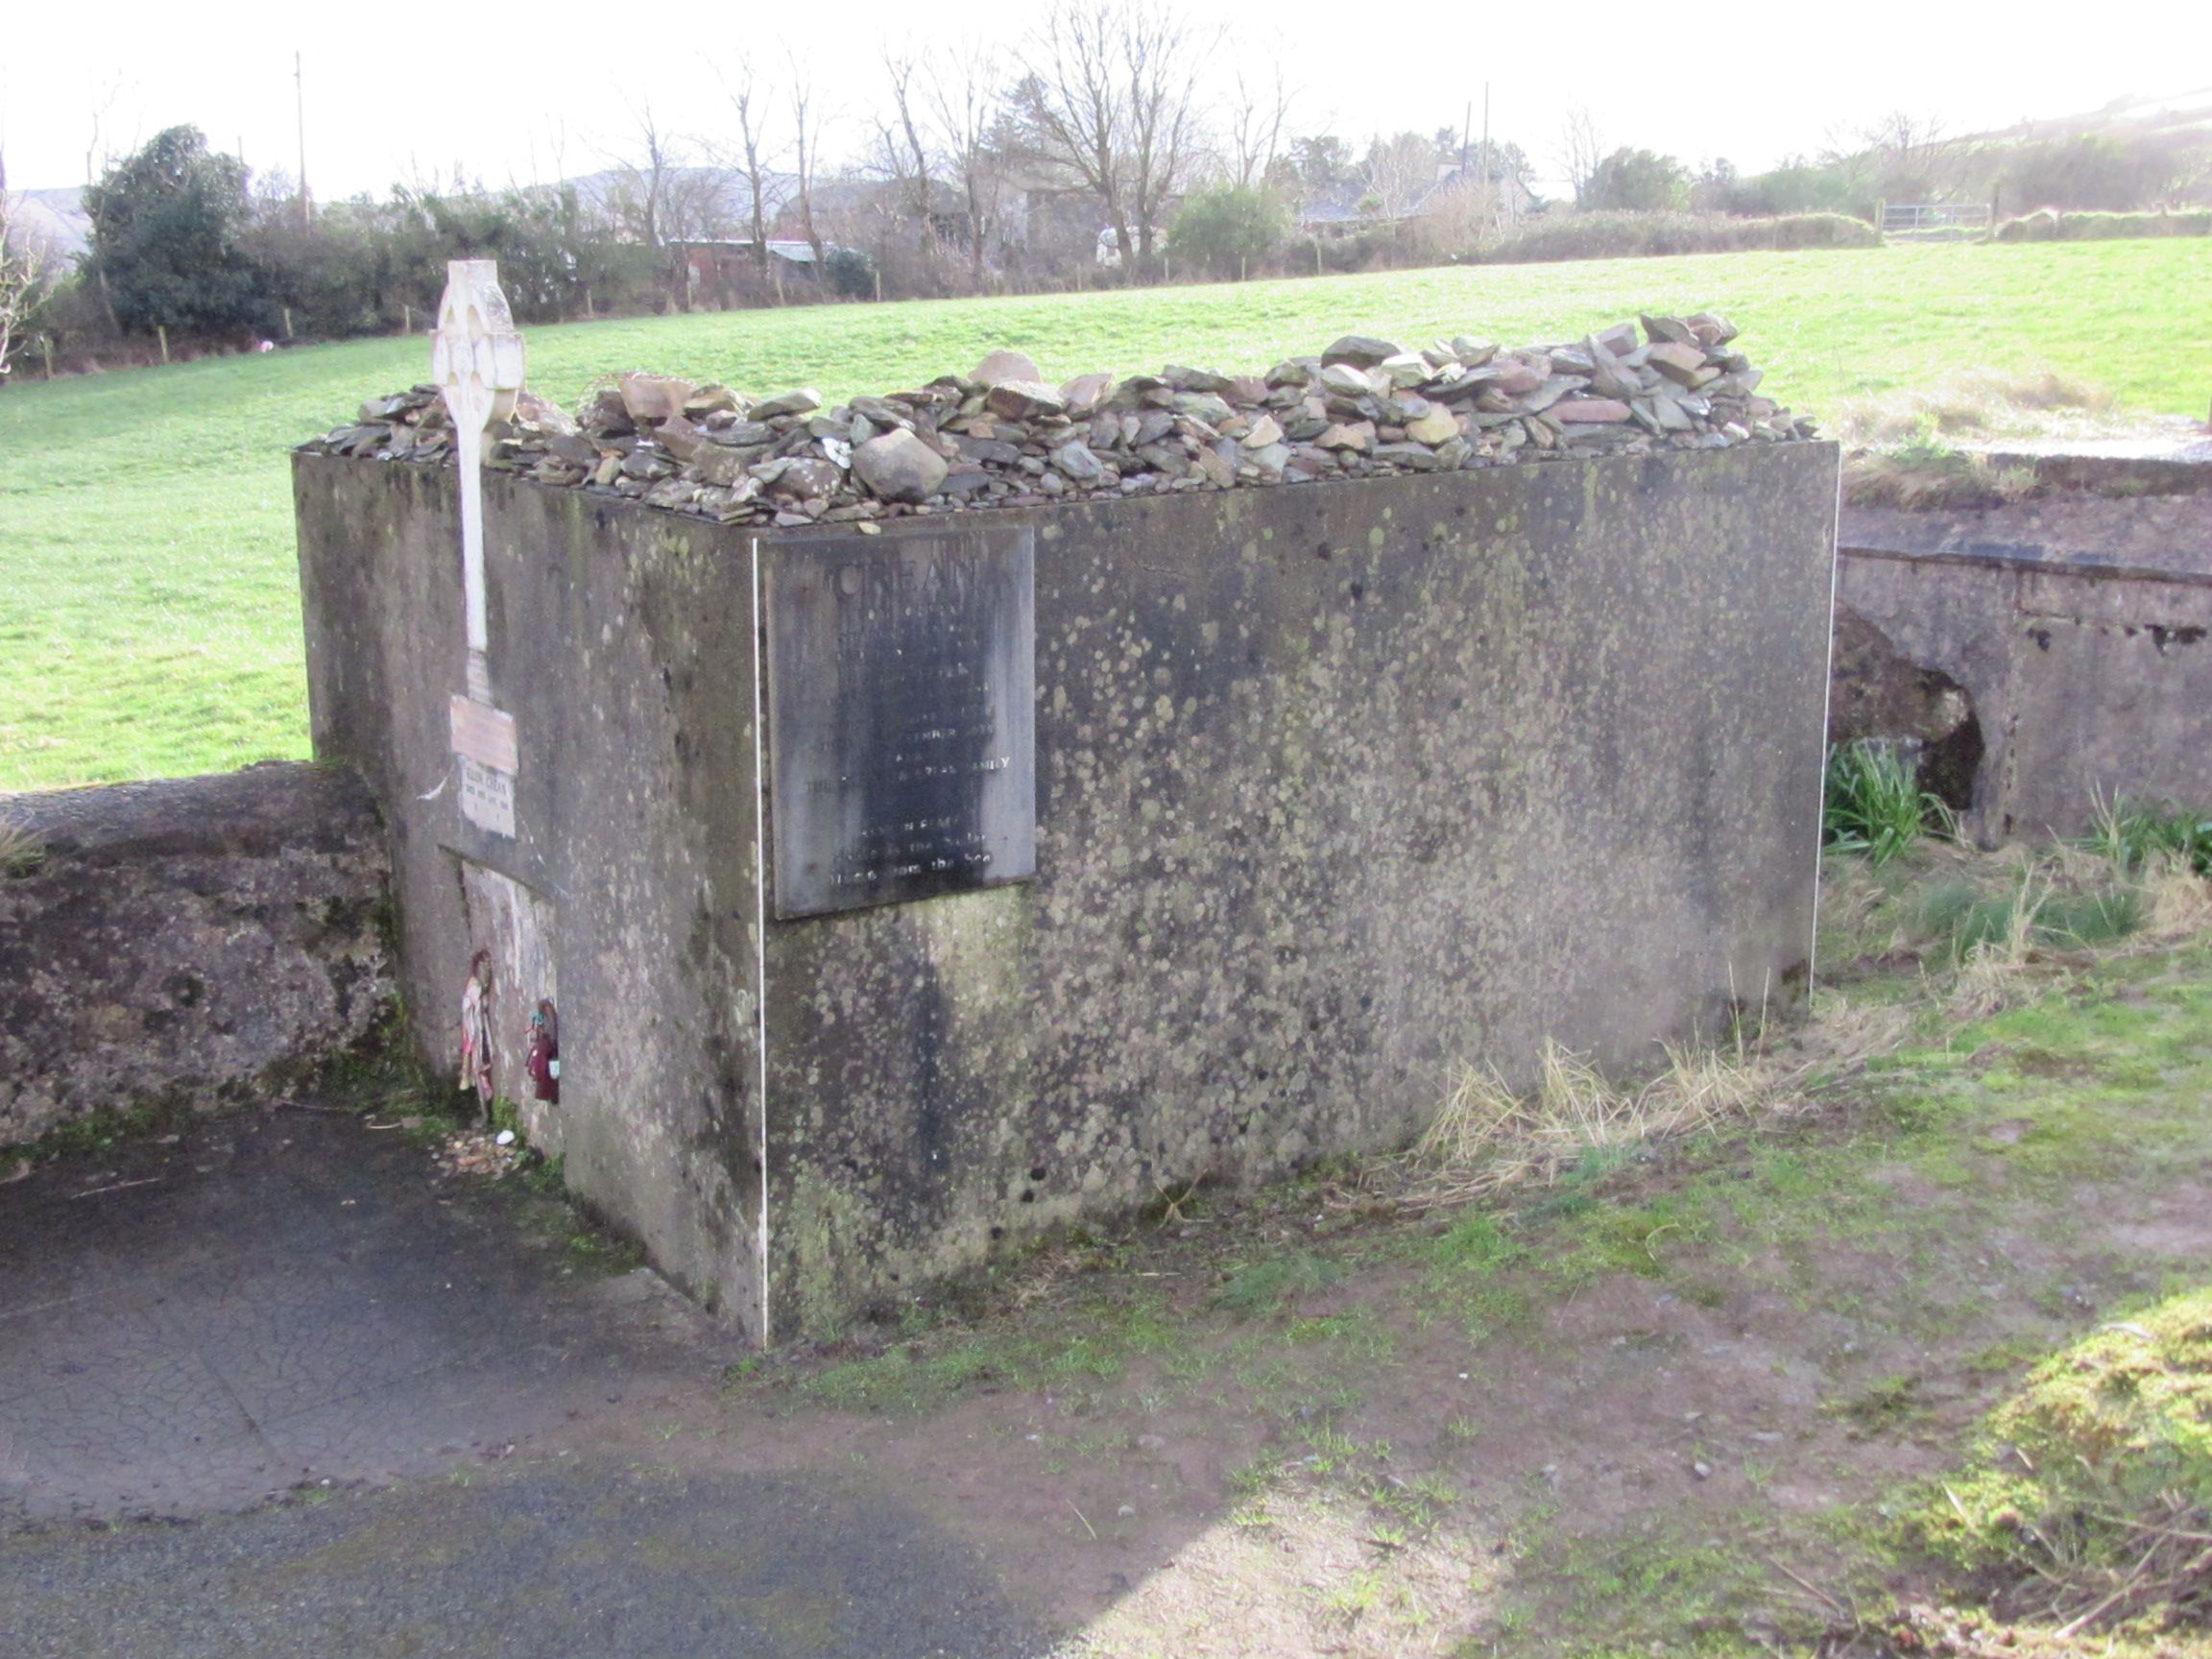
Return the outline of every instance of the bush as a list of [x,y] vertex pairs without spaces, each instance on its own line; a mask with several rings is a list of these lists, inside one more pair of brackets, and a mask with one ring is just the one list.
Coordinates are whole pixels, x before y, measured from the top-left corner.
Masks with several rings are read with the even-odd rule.
[[117,324],[125,332],[152,333],[157,328],[223,336],[259,327],[272,307],[264,279],[243,245],[249,223],[246,167],[234,157],[210,151],[199,129],[180,126],[164,130],[138,151],[108,168],[102,180],[84,191],[84,205],[92,227],[88,267],[99,275]]
[[1347,274],[1387,268],[1394,264],[1399,251],[1398,240],[1388,228],[1375,228],[1357,231],[1347,235],[1315,238],[1311,245],[1316,252],[1316,262],[1333,274]]
[[2076,241],[2153,237],[2212,235],[2212,208],[2173,211],[2138,212],[2063,212],[2047,209],[2005,222],[1994,231],[1996,240],[2014,242]]
[[1622,148],[1600,160],[1576,198],[1579,206],[1599,210],[1654,211],[1679,208],[1687,195],[1690,181],[1687,173],[1675,158],[1647,150]]
[[876,297],[878,268],[873,257],[863,251],[843,246],[829,250],[824,258],[824,277],[830,292],[845,299],[872,299]]
[[1177,261],[1196,265],[1216,277],[1240,277],[1269,258],[1288,231],[1288,218],[1279,201],[1266,191],[1230,186],[1196,192],[1185,200],[1168,231],[1167,250]]
[[1948,828],[1948,810],[1936,797],[1921,789],[1915,768],[1893,744],[1869,739],[1832,746],[1827,759],[1822,839],[1831,850],[1862,854],[1876,867],[1909,850],[1928,828]]
[[1747,218],[1683,212],[1560,212],[1543,215],[1474,256],[1481,263],[1512,264],[1605,257],[1668,255],[1705,252],[1827,248],[1870,248],[1880,245],[1879,233],[1866,222],[1836,213],[1800,214],[1774,218]]

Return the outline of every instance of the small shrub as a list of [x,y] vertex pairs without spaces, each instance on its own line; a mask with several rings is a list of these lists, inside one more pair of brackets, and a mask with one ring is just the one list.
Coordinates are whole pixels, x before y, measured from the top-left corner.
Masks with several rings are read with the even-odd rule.
[[861,250],[840,247],[829,250],[824,258],[824,276],[830,291],[841,298],[860,300],[876,298],[877,264],[870,254]]
[[1831,746],[1827,762],[1823,826],[1824,843],[1834,851],[1861,854],[1877,868],[1910,849],[1929,828],[1950,829],[1948,808],[1935,796],[1920,787],[1915,770],[1894,745],[1873,739]]
[[1212,276],[1224,278],[1244,276],[1269,259],[1289,230],[1288,215],[1273,194],[1246,187],[1225,186],[1192,193],[1185,200],[1168,230],[1167,251],[1181,268],[1197,267]]
[[1463,1268],[1483,1274],[1518,1260],[1526,1251],[1490,1214],[1470,1210],[1434,1242],[1431,1255],[1438,1265]]
[[2136,932],[2143,925],[2146,907],[2143,894],[2132,886],[2078,894],[2054,895],[2045,904],[2037,922],[2037,934],[2055,944],[2086,947],[2104,945]]

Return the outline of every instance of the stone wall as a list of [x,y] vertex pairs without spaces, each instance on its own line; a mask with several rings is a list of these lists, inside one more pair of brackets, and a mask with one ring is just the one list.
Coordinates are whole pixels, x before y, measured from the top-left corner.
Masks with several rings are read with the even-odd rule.
[[229,775],[0,798],[0,824],[12,831],[0,879],[0,1144],[21,1143],[101,1112],[154,1107],[205,1108],[259,1098],[289,1088],[371,1040],[391,1011],[394,988],[384,933],[387,867],[382,831],[372,798],[356,777],[336,769],[273,763]]
[[[426,1061],[450,1068],[451,1014],[473,953],[496,944],[484,878],[507,884],[499,914],[530,914],[534,958],[560,981],[563,1094],[530,1118],[582,1197],[640,1237],[663,1270],[766,1338],[830,1331],[854,1313],[1076,1217],[1124,1211],[1197,1179],[1259,1181],[1319,1156],[1403,1145],[1463,1059],[1527,1077],[1547,1037],[1627,1065],[1743,1002],[1788,998],[1811,952],[1837,457],[1812,443],[1674,444],[1642,428],[1605,448],[1427,469],[1396,463],[1319,488],[1220,488],[1184,445],[1246,447],[1163,380],[1133,392],[1201,475],[1193,488],[1100,479],[1084,498],[917,523],[824,521],[834,506],[757,526],[650,505],[651,487],[486,480],[491,690],[520,733],[513,839],[478,829],[459,813],[446,711],[466,657],[452,469],[302,453],[295,468],[317,753],[360,765],[387,810],[405,926],[401,974]],[[792,922],[766,913],[775,864],[763,773],[760,573],[825,542],[866,560],[906,534],[985,535],[1034,537],[1037,875],[1018,884]],[[517,1016],[540,987],[519,984],[495,1024],[500,1093],[520,1095]],[[926,514],[872,494],[870,520]]]
[[1924,780],[1960,810],[1967,830],[1986,847],[2014,836],[2079,835],[2094,826],[2099,800],[2124,795],[2200,807],[2212,805],[2212,756],[2204,711],[2212,707],[2212,461],[2165,461],[2148,481],[2171,493],[2147,495],[2144,460],[2068,453],[2050,458],[2056,489],[2018,504],[1941,513],[1847,507],[1841,518],[1832,733],[1837,738],[1883,737],[1920,745]]

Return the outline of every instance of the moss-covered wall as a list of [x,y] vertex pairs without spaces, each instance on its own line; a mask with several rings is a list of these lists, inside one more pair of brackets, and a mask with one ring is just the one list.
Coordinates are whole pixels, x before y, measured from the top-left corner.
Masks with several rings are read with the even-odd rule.
[[1036,517],[1039,877],[1031,885],[772,926],[769,936],[770,1280],[778,1331],[813,1330],[1047,1225],[1148,1202],[1203,1175],[1233,1182],[1279,1174],[1316,1157],[1405,1144],[1436,1103],[1450,1062],[1476,1059],[1527,1077],[1547,1036],[1629,1067],[1653,1057],[1656,1040],[1719,1022],[1730,1003],[1794,996],[1811,948],[1832,554],[1833,450],[1792,445],[1086,506]]
[[[360,759],[394,813],[410,997],[426,1047],[444,1052],[468,955],[455,856],[497,867],[557,904],[565,1070],[560,1139],[576,1188],[642,1236],[661,1264],[773,1337],[828,1331],[859,1310],[1056,1223],[1139,1205],[1199,1177],[1256,1180],[1318,1157],[1403,1143],[1461,1057],[1526,1075],[1547,1036],[1627,1065],[1730,1006],[1792,995],[1811,950],[1833,538],[1834,449],[1790,444],[1069,506],[1012,515],[1036,529],[1038,878],[1025,885],[757,928],[751,532],[495,478],[488,481],[493,692],[523,734],[515,843],[464,828],[446,776],[445,696],[461,685],[460,571],[448,472],[302,457],[298,473],[319,752]],[[768,1229],[757,1240],[763,1133]],[[755,1083],[765,1024],[766,1118]]]

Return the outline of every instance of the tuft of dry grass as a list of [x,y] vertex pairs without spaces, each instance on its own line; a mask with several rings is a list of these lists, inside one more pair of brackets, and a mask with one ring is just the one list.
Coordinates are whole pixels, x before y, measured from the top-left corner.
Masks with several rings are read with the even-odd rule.
[[2143,873],[2142,883],[2147,902],[2147,916],[2143,931],[2146,944],[2171,944],[2212,931],[2212,878],[2197,874],[2185,857],[2167,854],[2153,860]]
[[2117,404],[2109,392],[2053,373],[2008,376],[1981,372],[1843,406],[1832,427],[1845,445],[1844,494],[1851,504],[1916,509],[1995,505],[2025,499],[2038,493],[2039,482],[2032,467],[1999,467],[1971,446],[1996,439],[2086,437],[2115,431]]
[[1990,1017],[2025,996],[2043,990],[2042,976],[2031,972],[2052,961],[2052,954],[2038,943],[2038,922],[2052,893],[2051,878],[2034,861],[2023,866],[2019,887],[2008,908],[2003,928],[1993,937],[1975,944],[1964,955],[1945,1000],[1953,1017],[1967,1020]]
[[12,878],[27,876],[45,862],[48,851],[42,840],[33,831],[13,821],[0,818],[0,877]]
[[1845,445],[1877,450],[1930,439],[1978,439],[2033,436],[2080,436],[2091,430],[2102,430],[2115,417],[2116,399],[2102,388],[2050,372],[2024,375],[2005,375],[1976,371],[1883,397],[1845,402],[1832,425]]
[[1434,1119],[1401,1164],[1409,1204],[1418,1208],[1464,1203],[1520,1185],[1551,1185],[1593,1149],[1633,1148],[1744,1121],[1786,1117],[1802,1109],[1816,1076],[1845,1073],[1900,1043],[1911,1017],[1906,1008],[1861,1006],[1832,997],[1820,998],[1815,1017],[1783,1046],[1740,1043],[1724,1046],[1665,1044],[1663,1069],[1638,1087],[1608,1080],[1589,1059],[1547,1039],[1533,1091],[1516,1092],[1493,1066],[1457,1065]]

